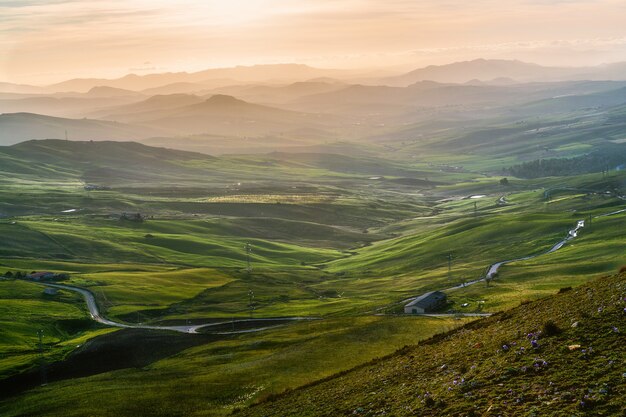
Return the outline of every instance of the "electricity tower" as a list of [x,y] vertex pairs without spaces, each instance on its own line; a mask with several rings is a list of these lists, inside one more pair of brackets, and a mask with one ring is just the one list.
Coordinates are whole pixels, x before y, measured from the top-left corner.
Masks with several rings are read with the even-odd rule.
[[246,269],[248,273],[250,273],[252,268],[251,267],[251,261],[250,256],[252,252],[252,249],[250,244],[248,243],[246,243],[244,248],[245,248],[246,255],[246,259],[247,267]]
[[251,290],[250,289],[248,294],[249,298],[249,302],[250,314],[250,318],[252,318],[255,307],[254,304],[254,292]]

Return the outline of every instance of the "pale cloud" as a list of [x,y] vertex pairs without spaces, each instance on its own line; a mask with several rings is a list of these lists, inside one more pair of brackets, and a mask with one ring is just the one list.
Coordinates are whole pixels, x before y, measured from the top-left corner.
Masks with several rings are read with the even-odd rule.
[[[418,65],[482,57],[517,57],[551,64],[576,65],[626,59],[623,40],[626,34],[626,2],[618,0],[476,0],[472,2],[452,0],[268,0],[59,0],[55,1],[33,0],[0,1],[0,79],[28,82],[45,82],[77,76],[120,76],[130,68],[148,71],[152,68],[175,70],[197,70],[213,66],[294,61],[323,66],[343,67],[389,65]],[[156,64],[143,65],[147,60]]]

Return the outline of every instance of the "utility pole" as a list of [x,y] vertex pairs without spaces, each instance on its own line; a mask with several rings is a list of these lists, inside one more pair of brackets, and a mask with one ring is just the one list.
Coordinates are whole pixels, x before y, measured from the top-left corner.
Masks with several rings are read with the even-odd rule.
[[447,255],[448,263],[448,280],[451,280],[451,269],[452,253],[450,253]]
[[39,357],[40,364],[41,387],[47,385],[46,365],[44,356],[43,345],[43,330],[39,329],[37,332],[38,337],[39,341],[38,346],[39,348],[40,358]]
[[250,289],[248,294],[249,298],[249,302],[250,314],[250,318],[252,318],[254,309],[253,300],[254,302],[254,292],[251,290]]
[[474,216],[477,217],[477,203],[475,200],[474,205]]
[[251,273],[251,265],[250,256],[252,251],[251,246],[249,243],[246,243],[245,246],[246,258],[247,266],[246,271],[247,269],[248,274]]

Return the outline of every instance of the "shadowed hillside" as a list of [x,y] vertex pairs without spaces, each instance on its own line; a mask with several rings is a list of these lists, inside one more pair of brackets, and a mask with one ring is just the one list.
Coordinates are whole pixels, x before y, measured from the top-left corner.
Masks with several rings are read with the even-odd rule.
[[121,178],[156,178],[166,175],[186,175],[197,174],[197,168],[184,166],[180,163],[195,160],[210,162],[215,159],[207,155],[151,147],[133,142],[119,142],[103,141],[83,142],[56,140],[38,140],[24,142],[8,147],[0,147],[0,162],[2,166],[2,173],[8,175],[31,175],[40,179],[44,172],[47,178],[73,178],[91,181],[108,181]]
[[158,135],[160,131],[151,127],[145,127],[133,126],[116,122],[85,119],[68,119],[28,113],[6,113],[0,115],[0,145],[10,145],[32,139],[63,139],[67,135],[69,139],[96,140],[134,140]]
[[389,357],[319,383],[273,398],[240,414],[248,416],[411,415],[429,416],[438,415],[478,416],[487,415],[622,415],[626,410],[623,400],[626,394],[624,380],[626,349],[621,333],[626,329],[626,274],[601,278],[575,289],[564,289],[558,294],[470,324],[450,333],[438,336],[415,347],[407,347]]

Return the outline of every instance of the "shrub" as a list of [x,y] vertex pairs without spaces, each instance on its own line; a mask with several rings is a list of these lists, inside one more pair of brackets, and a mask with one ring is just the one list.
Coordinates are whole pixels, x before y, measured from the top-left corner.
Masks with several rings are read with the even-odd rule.
[[621,267],[619,271],[619,273],[626,273],[626,265],[625,265]]
[[543,332],[541,333],[547,337],[554,336],[562,332],[561,331],[561,330],[556,323],[555,323],[551,320],[549,320],[544,323],[542,331]]

